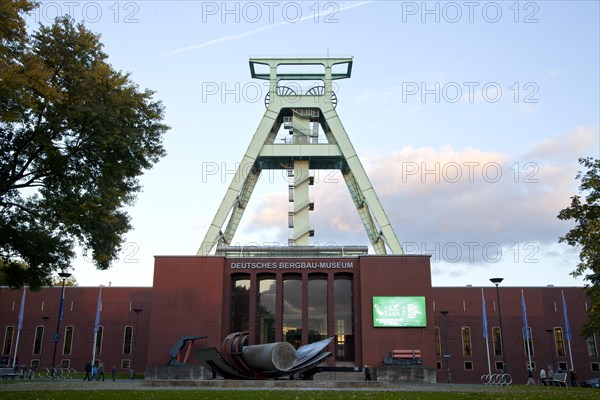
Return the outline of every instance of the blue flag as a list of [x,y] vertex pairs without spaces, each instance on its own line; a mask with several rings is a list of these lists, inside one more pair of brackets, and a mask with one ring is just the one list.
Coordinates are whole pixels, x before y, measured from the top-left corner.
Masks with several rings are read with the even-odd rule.
[[483,291],[483,287],[482,289],[482,315],[483,333],[483,337],[487,339],[487,328],[488,330],[487,324],[486,305],[485,299]]
[[96,316],[94,327],[94,332],[97,333],[99,329],[100,322],[101,302],[101,285],[100,287],[97,305]]
[[522,291],[522,299],[521,303],[522,307],[522,311],[524,327],[524,338],[526,341],[530,339],[530,334],[528,324],[526,308],[523,289]]
[[20,309],[18,319],[18,326],[17,328],[19,331],[22,330],[23,326],[24,313],[25,301],[26,294],[26,290],[25,286],[23,292],[22,296]]
[[569,342],[572,338],[571,335],[571,332],[568,320],[567,311],[566,301],[565,300],[564,293],[561,289],[563,304],[564,320],[565,326],[565,330],[566,338]]
[[61,322],[63,317],[64,303],[64,297],[61,297],[59,312],[59,319],[58,317],[59,323]]

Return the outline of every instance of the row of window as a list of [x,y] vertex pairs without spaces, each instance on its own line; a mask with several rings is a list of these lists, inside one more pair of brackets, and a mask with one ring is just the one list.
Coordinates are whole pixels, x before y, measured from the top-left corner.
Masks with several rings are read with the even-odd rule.
[[[62,355],[72,355],[73,341],[75,331],[75,327],[71,325],[67,325],[64,329],[62,351]],[[6,326],[2,349],[2,355],[10,355],[12,350],[15,333],[15,326]],[[35,329],[34,339],[33,344],[32,355],[41,355],[44,339],[45,326],[38,325]],[[124,326],[123,336],[122,351],[123,355],[132,355],[133,330],[133,326]],[[102,354],[103,335],[104,327],[99,325],[98,329],[96,343],[96,354]],[[63,368],[69,368],[67,366]]]
[[[549,335],[553,335],[554,343],[553,348],[557,356],[562,357],[566,356],[565,343],[563,334],[563,330],[560,326],[548,331]],[[471,333],[471,328],[464,325],[461,329],[462,350],[463,356],[472,356]],[[492,346],[494,350],[494,355],[499,357],[503,355],[500,327],[494,326],[492,329]],[[524,351],[526,356],[535,356],[533,337],[532,327],[528,327],[529,334],[527,341],[524,341]],[[587,338],[587,347],[589,357],[598,357],[598,353],[596,344],[595,335],[592,335]],[[435,330],[435,334],[436,356],[442,356],[442,349],[440,327],[436,325]],[[524,337],[524,328],[521,329]]]
[[[337,274],[330,276],[326,274],[317,273],[304,276],[297,274],[285,274],[279,284],[275,275],[271,274],[258,275],[255,288],[251,286],[251,280],[249,274],[237,274],[232,276],[232,287],[230,318],[230,328],[232,332],[249,330],[250,323],[254,323],[256,344],[274,342],[279,334],[283,341],[289,342],[297,348],[301,345],[322,340],[329,336],[328,326],[334,326],[336,341],[336,360],[354,361],[353,283],[351,274]],[[333,302],[333,315],[328,315],[328,302]],[[251,298],[255,299],[255,310],[250,310]],[[281,293],[281,305],[277,305],[277,293]],[[333,293],[328,292],[328,283],[331,283]],[[281,331],[276,333],[277,325]],[[303,332],[307,332],[304,340]],[[307,299],[304,305],[303,297]],[[307,297],[303,295],[306,290]]]
[[[463,361],[463,369],[466,371],[470,371],[474,370],[474,365],[473,361]],[[600,372],[600,362],[590,362],[590,371],[595,372]],[[496,371],[503,371],[503,361],[494,361],[494,367]],[[536,371],[536,364],[535,360],[530,362],[532,363],[526,362],[525,368],[530,368],[534,371]],[[558,369],[566,371],[567,369],[567,362],[558,362]],[[437,361],[436,366],[439,371],[443,369],[442,361]]]

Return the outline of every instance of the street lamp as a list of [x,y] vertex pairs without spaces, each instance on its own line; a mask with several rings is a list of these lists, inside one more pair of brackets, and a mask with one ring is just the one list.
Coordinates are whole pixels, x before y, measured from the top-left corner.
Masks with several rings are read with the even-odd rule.
[[554,349],[553,342],[554,342],[553,338],[554,330],[552,329],[546,329],[546,331],[549,335],[550,348],[551,352],[552,368],[553,371],[555,371]]
[[60,335],[60,325],[62,318],[63,314],[64,302],[64,296],[66,279],[70,277],[71,273],[61,272],[57,275],[62,279],[62,283],[61,296],[58,317],[56,331],[53,338],[54,344],[54,348],[51,367],[52,372],[51,374],[52,378],[55,378],[55,363],[57,347]]
[[143,311],[141,308],[137,308],[133,310],[136,314],[136,320],[134,338],[133,348],[132,363],[130,371],[131,372],[130,377],[131,379],[135,379],[135,373],[136,361],[135,359],[137,351],[136,352],[138,333],[138,326],[139,314]]
[[507,373],[506,356],[506,350],[504,346],[503,337],[503,331],[501,315],[501,311],[499,294],[499,290],[498,286],[503,280],[503,278],[491,278],[490,280],[496,287],[497,297],[498,309],[498,313],[500,332],[500,343],[502,351],[503,365],[503,373]]
[[[451,383],[451,372],[450,368],[449,363],[450,356],[448,346],[448,340],[447,323],[444,323],[444,341],[445,353],[444,358],[446,358],[447,375],[447,379],[448,383]],[[447,311],[440,311],[441,315],[443,316],[445,321],[445,319],[449,312]]]

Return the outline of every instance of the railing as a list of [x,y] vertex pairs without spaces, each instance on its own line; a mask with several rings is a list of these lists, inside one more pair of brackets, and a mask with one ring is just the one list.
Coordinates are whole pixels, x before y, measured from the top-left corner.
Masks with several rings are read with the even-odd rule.
[[[275,91],[276,95],[281,96],[287,97],[289,101],[290,98],[298,100],[303,96],[323,96],[325,93],[325,87],[319,85],[310,87],[296,86],[297,85],[291,86],[281,85],[283,86],[277,86]],[[334,108],[336,108],[338,101],[337,96],[335,92],[332,87],[331,97],[330,101]],[[266,93],[264,101],[265,107],[269,106],[271,99],[271,95],[270,91]]]

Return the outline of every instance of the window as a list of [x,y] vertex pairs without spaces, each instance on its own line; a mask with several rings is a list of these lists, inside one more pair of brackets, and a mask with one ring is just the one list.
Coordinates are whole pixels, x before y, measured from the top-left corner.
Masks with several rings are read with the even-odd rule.
[[596,372],[600,371],[600,363],[596,362],[592,362],[591,364],[590,362],[591,371]]
[[257,343],[262,344],[275,342],[275,338],[276,292],[276,280],[272,277],[261,277],[258,282],[257,305],[257,331],[256,335],[258,339]]
[[74,327],[70,325],[65,327],[65,333],[63,347],[63,354],[66,355],[70,355],[72,350],[72,343],[73,339]]
[[558,327],[554,327],[554,335],[556,354],[560,357],[564,357],[565,355],[565,348],[564,343],[563,332],[562,328]]
[[103,331],[103,326],[98,326],[98,330],[96,336],[95,350],[95,354],[97,355],[101,354],[102,349]]
[[440,330],[439,326],[436,326],[434,329],[435,341],[435,346],[436,356],[441,356],[441,347],[440,334]]
[[38,359],[32,359],[30,365],[31,369],[38,369],[40,365],[40,360]]
[[589,357],[598,357],[597,346],[596,347],[595,335],[590,335],[592,336],[587,337],[587,343],[588,353]]
[[464,369],[467,370],[473,370],[473,362],[471,361],[465,361],[464,364]]
[[70,368],[70,360],[68,359],[65,359],[61,360],[61,368]]
[[558,369],[560,370],[567,371],[567,363],[565,362],[558,362]]
[[235,276],[234,275],[232,285],[231,322],[230,320],[231,328],[231,332],[235,332],[248,331],[249,327],[249,310],[250,288],[250,279],[246,276]]
[[308,343],[316,342],[327,338],[327,275],[314,275],[309,276],[308,285]]
[[535,361],[530,361],[532,362],[527,361],[526,364],[526,369],[532,369],[530,370],[535,371],[536,369],[536,365]]
[[124,330],[123,349],[123,354],[126,355],[131,355],[132,353],[132,345],[133,331],[133,327],[131,326],[125,326]]
[[500,371],[503,370],[503,362],[501,361],[496,361],[495,364],[495,369]]
[[44,326],[37,326],[35,330],[34,342],[33,346],[33,350],[32,354],[35,355],[40,355],[41,353],[43,340],[44,330]]
[[130,369],[130,360],[128,359],[123,359],[121,362],[121,369]]
[[354,316],[353,311],[353,276],[348,274],[336,274],[334,278],[333,299],[334,303],[335,339],[336,343],[335,358],[338,361],[354,361],[355,357],[353,321]]
[[534,352],[533,339],[532,330],[530,326],[528,326],[529,336],[527,340],[525,340],[524,329],[525,328],[522,329],[524,341],[524,346],[525,356],[531,355],[532,357],[534,356]]
[[442,362],[440,361],[436,361],[436,366],[437,370],[442,370]]
[[465,356],[472,356],[471,339],[470,327],[462,327],[461,330],[462,334],[463,354]]
[[283,324],[282,328],[283,337],[283,341],[290,343],[296,348],[300,347],[302,344],[302,281],[300,275],[290,275],[284,276],[283,283]]
[[496,356],[502,356],[503,354],[501,340],[501,331],[499,327],[492,327],[492,338],[493,342],[494,354]]
[[7,326],[5,331],[3,349],[2,355],[9,355],[11,352],[12,345],[14,333],[14,326]]

